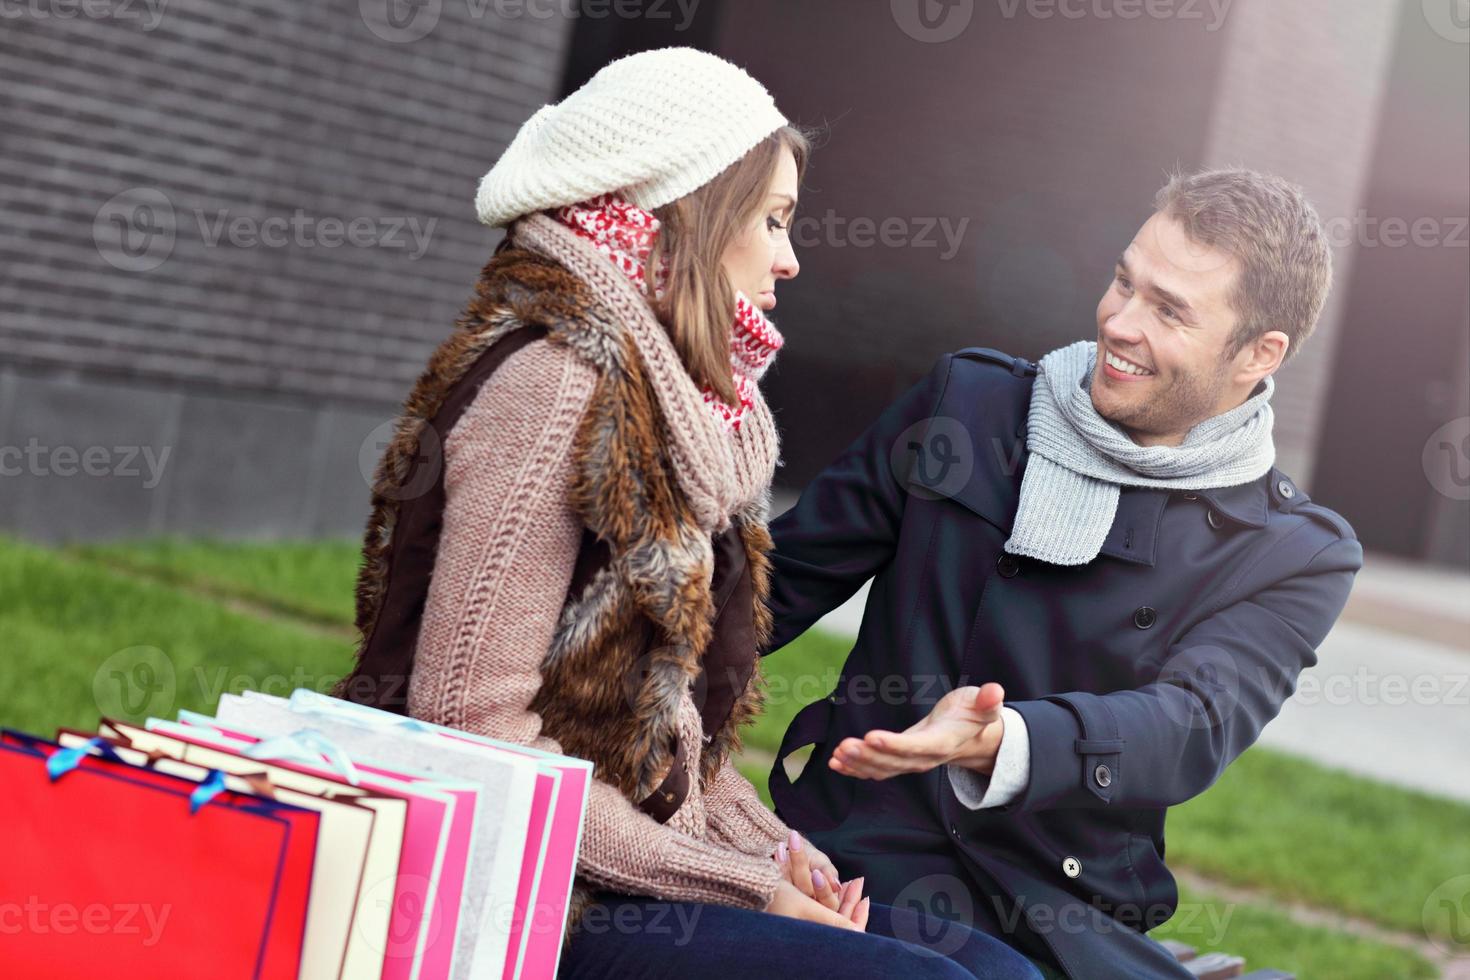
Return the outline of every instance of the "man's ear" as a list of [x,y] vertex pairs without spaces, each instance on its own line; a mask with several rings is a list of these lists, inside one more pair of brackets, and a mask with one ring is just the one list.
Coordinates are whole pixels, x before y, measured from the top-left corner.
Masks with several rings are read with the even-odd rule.
[[1281,331],[1272,330],[1266,332],[1256,339],[1245,351],[1245,359],[1238,367],[1236,380],[1253,386],[1263,378],[1278,370],[1285,358],[1290,342],[1289,336]]

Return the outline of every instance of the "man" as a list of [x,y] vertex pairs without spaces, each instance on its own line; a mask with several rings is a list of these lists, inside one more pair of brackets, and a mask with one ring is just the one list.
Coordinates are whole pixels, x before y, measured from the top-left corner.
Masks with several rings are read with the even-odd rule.
[[1345,603],[1363,554],[1351,526],[1274,467],[1272,376],[1312,333],[1330,285],[1331,259],[1319,219],[1298,189],[1279,178],[1233,169],[1175,177],[1157,196],[1154,213],[1124,250],[1097,310],[1097,334],[1030,362],[981,348],[946,356],[806,488],[796,506],[774,523],[773,651],[789,642],[873,578],[860,632],[833,694],[801,711],[787,733],[779,756],[813,743],[811,759],[793,784],[778,760],[770,781],[777,809],[848,877],[862,875],[873,900],[966,920],[1075,978],[1188,976],[1145,932],[1172,916],[1179,894],[1163,859],[1165,810],[1206,790],[1279,711]]

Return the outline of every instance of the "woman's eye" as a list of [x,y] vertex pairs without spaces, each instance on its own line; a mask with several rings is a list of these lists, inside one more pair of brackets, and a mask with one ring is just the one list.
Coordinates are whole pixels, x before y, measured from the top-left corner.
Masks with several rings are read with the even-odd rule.
[[768,217],[767,222],[768,231],[785,230],[785,225],[781,224],[779,220],[774,217]]

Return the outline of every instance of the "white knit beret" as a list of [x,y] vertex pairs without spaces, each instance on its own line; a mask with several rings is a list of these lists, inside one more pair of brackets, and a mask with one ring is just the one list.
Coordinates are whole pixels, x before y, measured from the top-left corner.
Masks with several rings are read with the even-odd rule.
[[523,125],[515,139],[479,184],[475,203],[480,221],[495,228],[528,214],[580,202],[615,191],[633,204],[650,210],[678,199],[712,180],[787,122],[764,87],[741,68],[717,56],[693,48],[677,47],[640,52],[611,62],[559,104],[544,106]]

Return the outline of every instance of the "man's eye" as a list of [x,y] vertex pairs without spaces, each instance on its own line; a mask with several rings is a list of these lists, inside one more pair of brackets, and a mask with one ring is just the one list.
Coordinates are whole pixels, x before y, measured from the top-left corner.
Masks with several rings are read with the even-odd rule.
[[1131,284],[1125,276],[1119,274],[1115,276],[1115,280],[1121,288],[1126,290],[1131,288]]
[[1162,306],[1160,309],[1160,313],[1167,318],[1175,320],[1179,319],[1177,313],[1167,306]]

